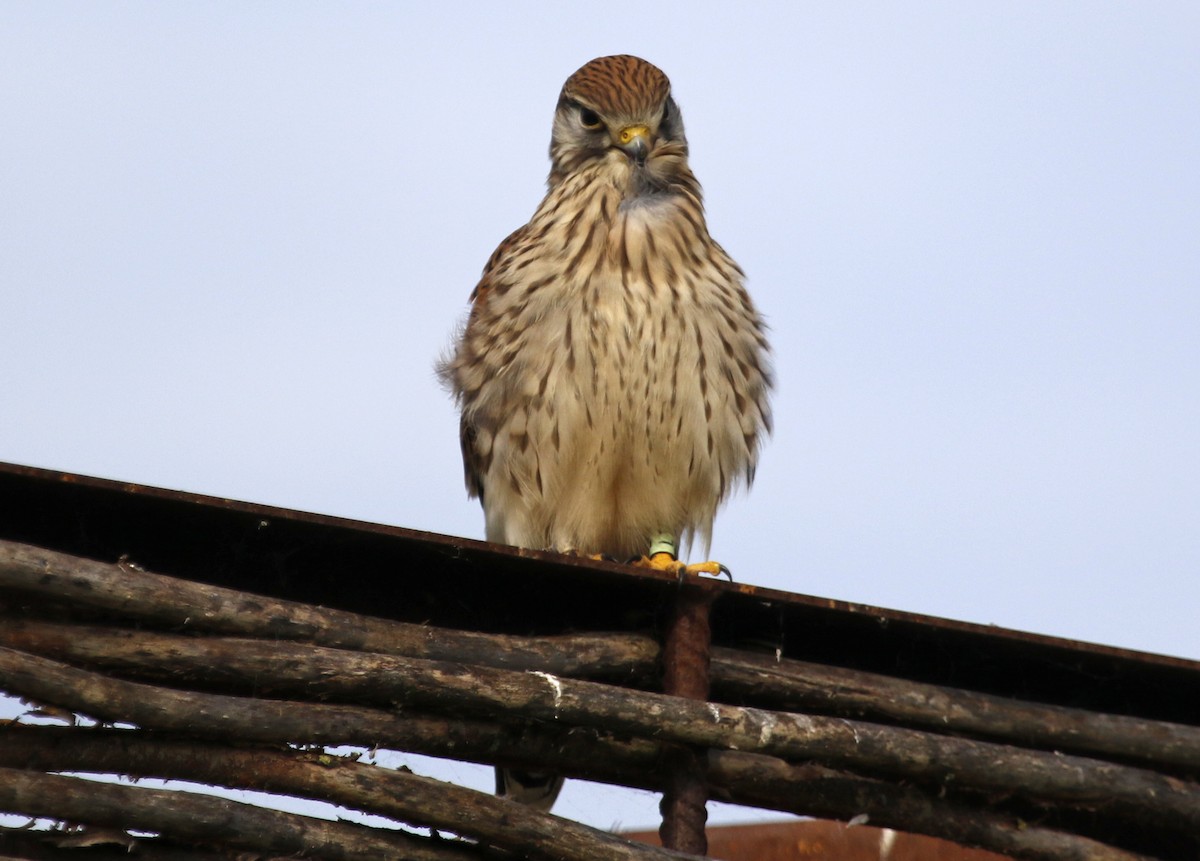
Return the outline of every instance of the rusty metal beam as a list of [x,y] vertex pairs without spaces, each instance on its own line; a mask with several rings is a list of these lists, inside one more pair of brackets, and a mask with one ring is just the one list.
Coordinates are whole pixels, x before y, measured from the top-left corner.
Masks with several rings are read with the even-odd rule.
[[[711,630],[709,616],[715,594],[683,581],[673,603],[667,623],[663,647],[663,687],[666,694],[702,701],[708,701]],[[672,746],[666,753],[666,779],[660,809],[663,818],[660,833],[662,846],[695,855],[706,855],[707,785],[700,758],[695,750],[684,746]]]

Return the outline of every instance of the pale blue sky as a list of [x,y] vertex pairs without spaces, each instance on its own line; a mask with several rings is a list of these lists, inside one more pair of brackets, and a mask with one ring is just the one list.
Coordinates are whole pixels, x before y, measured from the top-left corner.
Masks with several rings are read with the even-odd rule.
[[[0,4],[0,459],[479,538],[483,517],[462,489],[454,409],[432,375],[488,254],[541,200],[552,109],[563,79],[586,60],[605,53],[639,53],[668,72],[683,111],[713,233],[748,272],[751,291],[771,325],[778,376],[776,427],[753,489],[718,517],[713,551],[741,580],[780,589],[1200,659],[1200,50],[1200,7],[1194,3],[767,4],[740,10],[717,4],[438,4],[234,3]],[[650,817],[566,796],[565,815],[644,826]]]

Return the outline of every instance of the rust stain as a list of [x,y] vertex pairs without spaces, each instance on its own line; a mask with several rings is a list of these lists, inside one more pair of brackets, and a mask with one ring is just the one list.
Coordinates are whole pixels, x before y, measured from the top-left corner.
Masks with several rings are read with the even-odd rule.
[[[841,823],[821,820],[716,827],[708,828],[708,857],[725,861],[1011,861],[1004,856],[966,847],[934,838],[866,826],[847,826]],[[659,845],[657,832],[627,832],[624,837],[640,842]]]

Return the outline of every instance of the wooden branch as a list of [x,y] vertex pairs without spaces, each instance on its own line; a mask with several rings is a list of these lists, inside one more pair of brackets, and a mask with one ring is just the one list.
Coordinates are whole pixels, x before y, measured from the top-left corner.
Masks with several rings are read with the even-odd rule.
[[[245,853],[241,850],[229,849],[223,852],[213,848],[198,848],[176,843],[161,837],[146,838],[129,835],[127,840],[119,834],[109,835],[112,830],[76,826],[69,829],[50,829],[0,828],[0,860],[22,859],[26,861],[128,861],[132,857],[144,861],[244,861]],[[120,839],[120,843],[107,841],[109,836]]]
[[[725,751],[709,751],[706,773],[721,799],[773,809],[845,820],[850,812],[869,815],[873,824],[932,835],[1034,861],[1142,861],[1141,857],[1085,838],[1018,821],[1010,815],[958,805],[924,795],[916,789],[862,778],[812,765],[793,766],[769,757]],[[324,794],[326,789],[302,783],[288,785],[280,782],[280,770],[260,752],[240,750],[231,755],[222,745],[137,731],[11,724],[0,730],[0,766],[61,771],[104,771],[144,777],[199,780],[221,785],[282,791],[347,802]],[[292,751],[266,751],[269,757],[285,757],[306,763],[327,761],[319,753]],[[377,789],[355,806],[368,812],[387,813],[375,807]]]
[[161,731],[186,733],[213,739],[278,745],[295,744],[347,745],[390,749],[519,768],[544,768],[551,764],[572,776],[641,788],[658,789],[659,743],[643,740],[615,740],[602,733],[587,731],[538,732],[534,726],[508,727],[489,721],[439,717],[360,706],[245,698],[167,689],[117,680],[30,656],[0,648],[0,668],[32,658],[20,674],[0,669],[0,687],[39,703],[55,704],[109,723],[130,723]]
[[[930,728],[1000,738],[1025,746],[1088,750],[1123,759],[1137,759],[1178,772],[1200,769],[1200,728],[1021,702],[1009,699],[905,681],[872,674],[716,648],[712,666],[713,683],[726,698],[774,705],[783,710],[870,716]],[[391,692],[372,691],[369,683],[341,693],[321,687],[321,680],[345,671],[341,666],[321,667],[319,652],[237,638],[195,637],[106,627],[24,620],[0,616],[0,645],[134,677],[176,684],[184,681],[278,696],[335,696],[356,702],[390,702]],[[376,678],[390,668],[370,663],[378,658],[363,654],[361,678]],[[499,638],[485,654],[489,663],[504,651],[506,638]],[[627,653],[631,675],[648,676],[632,653]],[[443,632],[430,627],[426,633],[431,642]],[[618,645],[610,653],[616,655],[625,647]]]
[[714,688],[723,698],[766,708],[880,720],[945,732],[1010,741],[1025,746],[1115,759],[1182,772],[1200,771],[1200,727],[1040,704],[840,668],[720,648],[714,650],[711,674]]
[[127,564],[106,564],[29,545],[0,540],[0,590],[12,590],[53,602],[116,614],[123,618],[188,631],[302,641],[343,649],[543,671],[586,678],[623,678],[635,670],[654,666],[659,646],[649,637],[625,634],[579,635],[533,638],[490,635],[404,623],[257,595],[147,572]]
[[[1200,830],[1200,787],[1134,768],[858,722],[742,708],[632,691],[540,673],[519,673],[389,656],[370,663],[373,676],[364,676],[359,654],[312,647],[321,653],[322,690],[346,691],[362,685],[391,692],[399,702],[452,713],[627,733],[659,741],[767,754],[791,761],[815,761],[860,773],[917,781],[937,789],[950,785],[963,789],[1012,795],[1037,804],[1079,806],[1153,826],[1190,832]],[[145,727],[255,738],[253,726],[265,719],[286,727],[299,712],[298,704],[172,691],[110,679],[10,649],[0,649],[0,687],[21,695],[111,721],[131,721]],[[312,726],[296,725],[294,740],[314,740]],[[323,706],[332,721],[354,706]],[[296,662],[286,653],[277,668],[282,675]],[[333,723],[324,728],[322,741],[334,741]]]
[[130,732],[119,746],[112,744],[112,733],[91,738],[86,730],[53,728],[57,733],[22,732],[31,767],[43,771],[123,772],[141,776],[170,777],[235,788],[260,790],[323,801],[413,825],[453,832],[523,857],[540,857],[571,861],[679,861],[687,856],[660,848],[631,842],[609,833],[540,812],[519,803],[407,772],[360,763],[352,759],[312,753],[231,748],[212,744],[143,738]]
[[419,861],[478,861],[478,856],[465,846],[461,848],[417,836],[328,821],[189,792],[138,787],[4,768],[0,768],[0,810],[33,817],[44,817],[111,828],[155,831],[173,838],[201,843],[216,842],[271,855],[299,855],[342,861],[365,858],[392,861],[398,856]]
[[[13,542],[0,541],[0,588],[116,614],[126,619],[193,631],[310,642],[333,647],[550,673],[571,677],[635,681],[648,686],[660,649],[651,637],[632,634],[601,634],[551,638],[527,638],[466,632],[396,622],[257,596],[148,573],[126,565],[101,563]],[[715,699],[786,711],[804,711],[918,726],[940,733],[954,733],[1158,767],[1186,775],[1200,770],[1200,727],[1035,704],[788,659],[780,661],[730,649],[715,649],[711,671]],[[33,651],[43,650],[8,640],[8,645]]]
[[[0,592],[37,598],[40,604],[87,608],[140,623],[373,651],[364,655],[278,642],[188,637],[0,619],[0,642],[177,685],[195,678],[216,689],[416,706],[479,719],[394,715],[365,707],[276,702],[171,691],[91,676],[50,678],[49,690],[95,706],[75,710],[145,726],[171,726],[217,737],[386,746],[482,761],[547,766],[628,785],[656,786],[659,741],[713,748],[722,745],[919,782],[963,800],[972,792],[1006,793],[1042,806],[1099,810],[1138,825],[1189,831],[1200,817],[1196,785],[1118,766],[846,721],[706,704],[703,711],[681,709],[669,699],[556,677],[569,674],[647,683],[659,649],[647,636],[613,635],[542,639],[494,636],[409,625],[279,601],[0,542]],[[717,649],[712,667],[714,689],[730,700],[898,722],[1058,749],[1091,750],[1120,759],[1138,759],[1187,775],[1200,760],[1200,728],[1037,705],[868,674]],[[756,756],[710,749],[709,780],[740,802],[821,814],[823,797],[839,800],[826,815],[846,817],[852,802],[894,793],[872,821],[1029,857],[1071,861],[1094,856],[1091,841],[1051,830],[1021,828],[1022,849],[1010,847],[1013,826],[999,814],[970,813],[986,843],[953,833],[957,801],[938,802],[908,787],[764,758],[771,768],[790,770],[790,790],[755,794],[772,779],[747,765]],[[5,670],[36,688],[30,673],[5,665],[0,652],[0,688]],[[611,730],[645,737],[621,743],[600,734]],[[553,731],[555,726],[594,728],[586,733]],[[516,732],[532,719],[548,729]],[[823,791],[805,793],[803,775]],[[140,717],[115,705],[114,692]],[[488,665],[465,668],[447,660]],[[501,672],[496,666],[537,671]]]
[[1033,861],[1152,861],[1146,857],[1081,836],[1025,822],[987,807],[970,806],[932,797],[907,786],[872,780],[811,764],[793,765],[772,757],[715,750],[708,752],[709,781],[736,796],[737,801],[769,809],[792,811],[801,810],[820,818],[846,819],[848,810],[868,817],[869,824],[939,837],[960,844]]

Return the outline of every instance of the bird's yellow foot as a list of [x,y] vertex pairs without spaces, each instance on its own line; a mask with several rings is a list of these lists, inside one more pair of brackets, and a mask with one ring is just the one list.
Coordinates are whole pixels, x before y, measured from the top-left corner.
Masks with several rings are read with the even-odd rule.
[[632,564],[639,566],[672,573],[681,579],[687,574],[699,575],[704,574],[715,576],[726,575],[732,583],[732,575],[728,568],[721,563],[710,561],[690,564],[681,562],[668,552],[657,552],[647,556],[643,556]]

